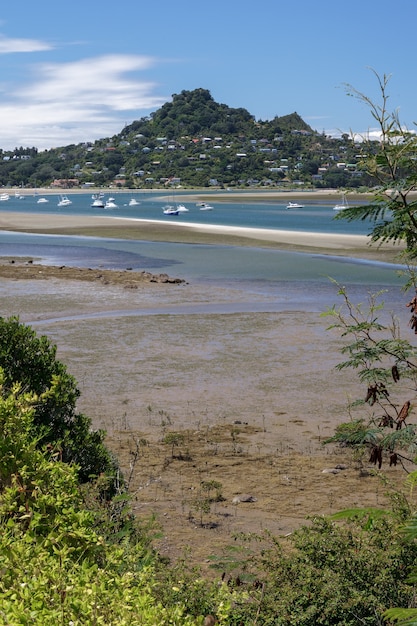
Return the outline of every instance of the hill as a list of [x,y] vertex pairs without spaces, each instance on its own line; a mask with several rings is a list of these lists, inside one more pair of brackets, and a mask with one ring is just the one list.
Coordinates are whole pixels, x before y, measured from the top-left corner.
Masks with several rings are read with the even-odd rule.
[[299,184],[318,187],[358,187],[365,183],[357,166],[355,148],[347,135],[337,140],[312,129],[296,112],[267,121],[257,120],[245,108],[234,108],[215,102],[208,90],[201,88],[173,95],[172,100],[150,115],[125,126],[119,134],[110,138],[38,152],[36,148],[17,148],[13,151],[0,151],[0,186],[44,187],[52,185],[66,187],[87,185],[138,188],[150,188],[171,185],[187,187],[210,187],[277,186]]

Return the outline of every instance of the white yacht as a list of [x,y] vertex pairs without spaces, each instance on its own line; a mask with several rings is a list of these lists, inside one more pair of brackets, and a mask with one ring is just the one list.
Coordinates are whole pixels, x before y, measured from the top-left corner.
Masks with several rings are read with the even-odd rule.
[[293,209],[304,208],[304,205],[297,203],[293,202],[289,202],[286,207],[288,209]]
[[93,202],[91,203],[91,207],[94,208],[103,208],[105,207],[104,196],[101,192],[100,193],[94,194],[93,193],[92,198]]
[[163,207],[163,213],[166,215],[179,215],[179,211],[175,206],[171,205],[167,205]]
[[56,206],[60,207],[64,206],[68,206],[72,204],[72,201],[65,195],[60,195],[59,198],[58,205]]

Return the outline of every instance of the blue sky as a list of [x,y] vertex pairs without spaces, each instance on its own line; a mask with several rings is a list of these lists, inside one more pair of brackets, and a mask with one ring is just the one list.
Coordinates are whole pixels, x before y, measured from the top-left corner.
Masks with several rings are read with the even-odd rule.
[[266,120],[296,111],[314,129],[331,133],[355,131],[363,134],[374,126],[368,109],[356,99],[348,96],[345,85],[350,84],[375,100],[379,95],[377,83],[370,69],[390,76],[389,91],[392,110],[399,108],[401,120],[410,128],[417,119],[415,30],[417,23],[417,4],[412,0],[354,0],[344,3],[327,0],[260,0],[256,3],[245,0],[147,0],[125,0],[121,3],[92,0],[73,0],[64,4],[49,0],[22,3],[8,0],[0,9],[0,149],[12,149],[17,146],[34,146],[41,150],[111,136],[120,132],[124,125],[149,114],[183,90],[208,89],[215,100],[231,107],[243,107],[258,119]]

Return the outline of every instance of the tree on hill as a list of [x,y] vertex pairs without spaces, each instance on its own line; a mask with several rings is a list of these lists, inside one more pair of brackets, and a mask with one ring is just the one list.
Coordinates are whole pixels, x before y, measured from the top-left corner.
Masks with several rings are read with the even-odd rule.
[[182,136],[229,135],[242,133],[246,134],[254,123],[254,119],[249,112],[242,108],[236,109],[231,108],[226,105],[216,103],[208,90],[202,89],[196,89],[192,91],[183,90],[180,94],[174,94],[171,102],[166,103],[159,109],[151,115],[151,127],[153,136],[157,135],[171,139],[178,138]]
[[217,104],[208,90],[200,88],[192,91],[183,90],[180,94],[174,94],[171,102],[166,103],[159,109],[150,115],[150,120],[145,118],[138,122],[134,122],[123,129],[123,136],[127,137],[133,133],[143,133],[147,139],[158,137],[165,137],[169,140],[183,136],[221,136],[229,137],[235,135],[272,138],[275,134],[286,133],[294,130],[314,132],[297,113],[275,118],[269,122],[256,122],[255,118],[245,108],[232,108],[224,104]]
[[297,112],[292,113],[287,115],[274,117],[271,121],[265,122],[265,126],[268,126],[275,133],[286,133],[290,132],[294,130],[300,131],[304,131],[312,133],[314,132],[312,128],[305,122]]

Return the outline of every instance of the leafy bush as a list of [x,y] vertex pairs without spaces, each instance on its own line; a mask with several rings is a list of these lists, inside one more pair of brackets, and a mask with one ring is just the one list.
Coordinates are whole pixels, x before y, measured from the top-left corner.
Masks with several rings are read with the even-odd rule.
[[382,623],[382,613],[389,607],[408,604],[413,599],[414,589],[406,580],[417,555],[417,547],[405,540],[399,529],[399,518],[394,516],[367,516],[352,519],[342,525],[327,518],[314,518],[309,526],[304,526],[289,537],[289,544],[272,540],[272,547],[264,551],[262,562],[266,587],[262,603],[263,623],[289,626],[301,624],[305,626],[330,625],[356,626],[360,624],[377,625]]
[[117,468],[116,462],[104,444],[104,431],[91,431],[91,420],[86,416],[76,412],[76,402],[80,394],[74,377],[68,373],[65,365],[56,359],[56,348],[46,336],[38,337],[33,329],[19,322],[17,317],[0,318],[0,366],[4,372],[4,389],[6,393],[12,389],[15,383],[20,383],[23,390],[30,392],[39,397],[45,394],[42,402],[36,404],[33,421],[33,428],[41,446],[49,444],[60,449],[61,460],[78,465],[78,475],[80,482],[85,482],[102,473],[115,475]]
[[[157,585],[154,571],[156,560],[155,554],[147,548],[146,542],[136,541],[134,535],[126,536],[116,544],[98,532],[94,511],[85,508],[75,466],[60,461],[58,454],[48,448],[40,449],[38,440],[34,436],[33,421],[38,405],[49,398],[49,390],[40,396],[23,392],[19,383],[7,394],[4,387],[5,376],[0,369],[0,428],[2,433],[0,458],[0,624],[29,624],[33,626],[83,624],[164,626],[168,624],[182,626],[202,624],[203,617],[200,613],[192,617],[177,590],[178,581],[174,581],[173,597],[164,606],[154,593]],[[221,623],[227,623],[231,602],[226,591],[220,590],[212,597]]]

